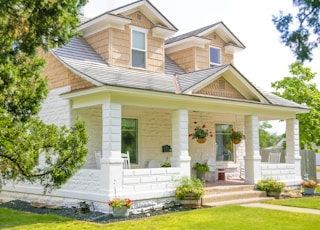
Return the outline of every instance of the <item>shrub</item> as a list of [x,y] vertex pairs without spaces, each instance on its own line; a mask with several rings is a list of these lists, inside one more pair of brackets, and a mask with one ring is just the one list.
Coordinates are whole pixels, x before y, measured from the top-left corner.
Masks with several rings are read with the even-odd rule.
[[258,181],[257,185],[257,189],[268,192],[272,191],[277,192],[281,192],[286,186],[287,185],[283,182],[280,182],[273,179],[264,179],[259,181]]

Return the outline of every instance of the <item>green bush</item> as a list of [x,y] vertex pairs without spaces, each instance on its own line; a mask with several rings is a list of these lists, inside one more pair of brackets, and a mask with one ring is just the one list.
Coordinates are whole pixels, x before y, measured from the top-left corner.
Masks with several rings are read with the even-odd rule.
[[204,183],[202,180],[192,177],[190,178],[186,176],[184,176],[180,178],[178,187],[176,188],[175,193],[176,197],[181,200],[184,199],[185,196],[193,196],[197,199],[201,198],[204,194],[205,191],[203,187]]
[[197,162],[193,168],[194,169],[199,172],[209,172],[209,168],[207,164],[208,163],[201,163]]
[[272,191],[277,192],[281,192],[286,186],[287,185],[283,182],[280,182],[273,179],[264,179],[259,181],[258,181],[257,185],[257,189],[268,192]]

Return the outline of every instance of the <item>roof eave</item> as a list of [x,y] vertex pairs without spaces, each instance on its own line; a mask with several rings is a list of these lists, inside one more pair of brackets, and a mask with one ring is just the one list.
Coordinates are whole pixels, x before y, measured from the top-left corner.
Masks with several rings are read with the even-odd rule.
[[130,24],[132,20],[131,19],[120,16],[107,13],[92,19],[84,23],[80,26],[80,30],[81,30],[84,37],[87,37],[100,31],[104,30],[108,28],[114,28],[118,29],[123,30],[125,29],[125,25]]
[[167,55],[168,54],[182,50],[192,47],[196,47],[203,48],[206,46],[204,45],[210,44],[211,40],[206,38],[202,38],[197,36],[193,36],[181,40],[170,43],[165,45],[165,50]]

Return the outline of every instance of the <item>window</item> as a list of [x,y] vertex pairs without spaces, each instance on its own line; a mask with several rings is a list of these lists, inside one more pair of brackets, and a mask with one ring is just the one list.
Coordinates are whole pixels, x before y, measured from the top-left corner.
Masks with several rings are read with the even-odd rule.
[[131,32],[132,36],[131,41],[131,48],[132,46],[131,55],[132,65],[133,67],[146,68],[146,30],[140,29],[139,28],[135,29],[132,28]]
[[216,161],[234,161],[233,146],[233,145],[230,139],[230,134],[232,126],[233,125],[227,124],[217,124],[215,125],[215,129],[216,137],[215,135],[217,148],[216,150],[217,152],[216,157]]
[[124,153],[129,152],[130,156],[130,163],[134,163],[137,164],[138,162],[138,120],[136,119],[130,119],[124,118],[122,119],[121,136],[121,152]]
[[221,63],[221,50],[219,48],[211,47],[210,48],[210,67],[217,66],[215,65],[220,65]]

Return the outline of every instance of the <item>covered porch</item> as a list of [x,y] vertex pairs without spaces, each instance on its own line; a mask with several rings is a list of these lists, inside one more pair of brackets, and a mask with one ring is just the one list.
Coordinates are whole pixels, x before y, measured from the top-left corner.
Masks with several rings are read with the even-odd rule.
[[[222,169],[234,177],[244,177],[244,184],[255,184],[262,178],[270,176],[284,181],[289,185],[299,184],[301,180],[300,169],[299,142],[298,121],[294,118],[295,113],[291,111],[284,112],[278,107],[269,108],[257,105],[253,106],[249,103],[238,102],[231,105],[219,100],[206,99],[191,101],[188,95],[180,97],[188,97],[188,104],[183,100],[174,103],[170,103],[164,99],[153,100],[149,98],[144,100],[122,97],[107,97],[102,103],[92,102],[86,102],[73,98],[72,119],[77,117],[86,121],[88,134],[91,138],[88,143],[89,153],[86,166],[83,170],[91,170],[98,171],[100,190],[108,199],[112,199],[115,195],[122,197],[129,197],[135,200],[168,199],[174,195],[175,179],[183,175],[190,176],[194,175],[193,165],[197,162],[210,161],[212,168],[212,174],[211,181],[218,181],[218,170]],[[287,151],[285,164],[266,164],[261,162],[259,146],[259,120],[283,119],[286,121]],[[231,147],[232,153],[230,157],[221,160],[217,146],[217,133],[216,126],[222,124],[229,125],[237,130],[243,131],[246,137],[241,143]],[[133,153],[128,150],[131,160],[131,169],[123,169],[123,163],[122,152],[127,152],[124,145],[123,124],[124,120],[135,121],[136,129],[134,130],[136,140]],[[213,137],[208,139],[206,143],[200,144],[189,138],[189,133],[194,129],[194,121],[204,124],[213,132]],[[165,162],[171,162],[171,168],[160,167]],[[163,151],[163,146],[170,146],[170,151]],[[150,167],[150,161],[158,162],[156,166]],[[240,175],[242,168],[245,175]]]

